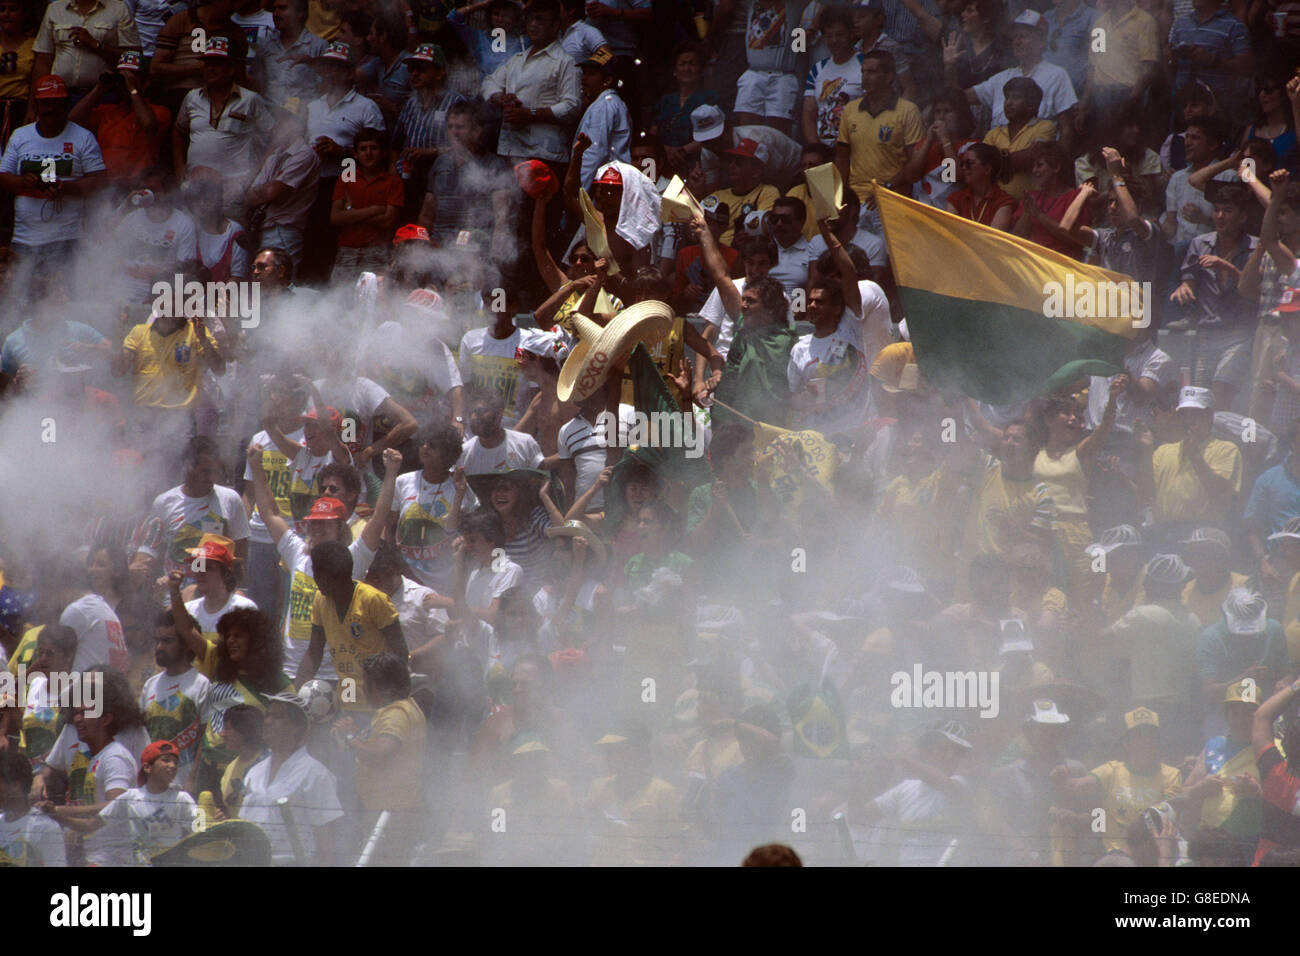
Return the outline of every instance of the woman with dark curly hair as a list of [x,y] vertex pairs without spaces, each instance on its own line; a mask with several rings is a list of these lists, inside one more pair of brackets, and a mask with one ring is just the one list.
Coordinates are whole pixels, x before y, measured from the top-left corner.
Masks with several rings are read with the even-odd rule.
[[217,623],[218,636],[216,662],[208,701],[199,718],[206,726],[197,769],[197,792],[209,790],[219,799],[221,778],[225,768],[236,755],[225,747],[223,736],[225,712],[239,704],[247,704],[264,712],[267,699],[290,685],[290,680],[282,673],[284,644],[269,618],[259,611],[240,607],[224,615]]

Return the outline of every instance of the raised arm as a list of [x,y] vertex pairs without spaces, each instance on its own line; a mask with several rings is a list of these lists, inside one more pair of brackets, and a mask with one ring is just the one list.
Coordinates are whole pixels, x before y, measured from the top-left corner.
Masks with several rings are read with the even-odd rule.
[[741,310],[741,297],[729,275],[726,263],[711,232],[708,228],[702,210],[696,207],[693,211],[693,219],[699,230],[702,256],[706,268],[717,290],[723,306],[729,316],[734,319],[739,317]]
[[820,218],[817,222],[822,237],[832,254],[832,258],[837,267],[841,281],[841,288],[845,306],[855,315],[861,318],[863,312],[860,287],[852,260],[840,241],[834,234],[828,218]]
[[254,443],[249,446],[246,454],[251,474],[253,500],[265,526],[272,539],[273,543],[278,544],[283,535],[289,531],[289,523],[280,515],[278,507],[267,482],[262,462],[262,445]]
[[383,449],[382,455],[385,471],[382,484],[371,519],[367,522],[362,534],[362,542],[372,551],[377,550],[382,542],[382,534],[392,507],[396,480],[401,469],[403,458],[401,451],[391,448]]

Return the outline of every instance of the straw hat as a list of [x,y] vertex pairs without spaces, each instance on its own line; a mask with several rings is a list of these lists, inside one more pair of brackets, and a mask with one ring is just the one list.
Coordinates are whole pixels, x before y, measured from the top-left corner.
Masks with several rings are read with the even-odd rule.
[[570,353],[559,375],[556,391],[559,401],[582,401],[598,390],[605,382],[610,370],[621,365],[639,342],[651,347],[669,332],[674,316],[673,308],[664,302],[650,300],[636,304],[619,313],[603,328],[588,317],[576,313],[571,317],[579,340]]

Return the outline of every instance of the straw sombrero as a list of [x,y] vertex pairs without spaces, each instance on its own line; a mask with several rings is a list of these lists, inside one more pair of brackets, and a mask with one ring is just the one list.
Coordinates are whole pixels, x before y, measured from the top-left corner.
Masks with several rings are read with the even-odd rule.
[[651,300],[638,303],[617,314],[603,328],[586,316],[574,312],[572,319],[579,340],[570,353],[559,375],[556,390],[559,401],[582,401],[599,389],[605,382],[610,370],[621,365],[639,342],[651,347],[665,336],[671,328],[674,315],[672,307],[663,302]]

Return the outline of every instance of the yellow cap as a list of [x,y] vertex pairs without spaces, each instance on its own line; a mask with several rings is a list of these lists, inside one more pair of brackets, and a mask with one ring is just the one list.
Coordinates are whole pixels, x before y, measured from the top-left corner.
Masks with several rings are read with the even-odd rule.
[[621,744],[627,742],[627,737],[611,733],[604,736],[596,742],[596,746],[601,746]]
[[524,743],[512,752],[514,756],[532,753],[550,753],[549,748],[539,741],[534,740]]
[[1258,684],[1251,678],[1247,678],[1227,686],[1224,702],[1240,702],[1257,705],[1260,701]]
[[1159,727],[1158,714],[1154,711],[1145,707],[1139,707],[1129,712],[1124,716],[1126,731],[1131,731],[1140,726],[1145,726]]

